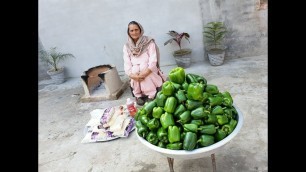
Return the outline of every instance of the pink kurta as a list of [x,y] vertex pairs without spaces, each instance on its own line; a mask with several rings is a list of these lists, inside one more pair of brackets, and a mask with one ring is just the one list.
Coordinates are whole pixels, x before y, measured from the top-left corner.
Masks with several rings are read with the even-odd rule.
[[156,65],[157,63],[157,57],[155,43],[151,41],[148,46],[147,49],[142,54],[137,57],[134,56],[128,52],[126,45],[124,45],[123,50],[124,68],[125,72],[127,75],[138,73],[148,68],[152,71],[143,81],[139,82],[132,79],[131,78],[130,84],[133,89],[133,93],[136,97],[140,97],[143,95],[147,95],[149,99],[150,98],[154,98],[156,93],[156,88],[161,86],[163,82],[162,83],[162,79],[158,74],[159,69],[158,69]]

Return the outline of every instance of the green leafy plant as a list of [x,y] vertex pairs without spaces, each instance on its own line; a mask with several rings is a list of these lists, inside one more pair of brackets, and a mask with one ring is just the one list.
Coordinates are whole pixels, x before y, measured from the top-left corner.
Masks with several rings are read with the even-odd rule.
[[179,33],[173,30],[170,31],[166,34],[169,34],[172,38],[168,40],[164,43],[164,46],[168,44],[168,43],[172,43],[172,41],[175,41],[178,45],[180,50],[182,50],[181,47],[181,41],[184,37],[190,44],[190,42],[188,38],[190,38],[190,35],[189,34],[185,32],[181,33]]
[[222,44],[224,40],[225,34],[227,33],[227,29],[224,24],[223,22],[210,22],[205,26],[204,27],[204,31],[203,33],[205,38],[205,42],[209,45],[214,46],[214,48],[217,48],[218,45],[222,45]]
[[58,52],[57,47],[51,47],[50,49],[46,51],[47,50],[42,50],[40,51],[41,55],[40,58],[41,56],[42,61],[46,62],[46,63],[52,67],[51,70],[54,71],[58,71],[60,69],[58,63],[65,60],[68,58],[75,58],[75,56],[73,54],[69,53],[64,53]]

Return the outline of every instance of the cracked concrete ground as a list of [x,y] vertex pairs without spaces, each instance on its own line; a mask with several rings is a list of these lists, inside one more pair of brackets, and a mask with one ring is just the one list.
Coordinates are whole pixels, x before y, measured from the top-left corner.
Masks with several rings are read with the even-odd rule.
[[[47,81],[39,82],[39,143],[38,147],[39,165],[38,170],[41,172],[106,172],[110,171],[117,172],[165,172],[170,171],[166,157],[150,149],[144,145],[137,139],[136,131],[133,131],[128,138],[121,138],[106,142],[101,142],[82,144],[81,141],[84,136],[83,130],[90,117],[90,112],[95,109],[116,106],[124,104],[127,98],[133,96],[128,88],[118,100],[110,100],[97,102],[83,103],[79,100],[84,93],[80,78],[71,78],[62,84],[58,85],[53,85]],[[267,144],[268,140],[267,127],[267,79],[267,55],[255,56],[226,60],[222,66],[211,66],[208,61],[200,63],[192,63],[190,67],[185,69],[186,73],[195,73],[204,76],[209,83],[217,85],[220,91],[229,91],[233,98],[234,102],[244,115],[244,123],[239,133],[229,142],[225,145],[215,154],[217,170],[219,172],[264,172],[268,171],[268,155]],[[213,171],[210,156],[198,159],[188,160],[174,159],[174,172],[184,172]],[[170,70],[176,66],[161,67],[164,72],[168,74]]]

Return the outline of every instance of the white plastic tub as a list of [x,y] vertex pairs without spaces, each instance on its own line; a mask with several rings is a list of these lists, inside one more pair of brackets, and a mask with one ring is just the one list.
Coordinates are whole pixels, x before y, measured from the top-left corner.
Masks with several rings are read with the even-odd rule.
[[170,158],[191,159],[195,159],[205,157],[217,152],[223,146],[236,136],[242,127],[244,121],[242,111],[241,113],[240,109],[233,105],[237,111],[238,113],[238,122],[236,127],[232,133],[222,140],[209,146],[192,150],[193,151],[179,150],[172,150],[159,147],[152,144],[147,141],[138,135],[136,131],[137,136],[141,143],[142,143],[149,148],[160,153],[165,156]]

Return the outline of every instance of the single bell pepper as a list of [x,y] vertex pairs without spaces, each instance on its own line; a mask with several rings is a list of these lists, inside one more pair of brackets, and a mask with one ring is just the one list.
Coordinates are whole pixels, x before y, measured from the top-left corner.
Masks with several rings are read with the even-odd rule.
[[166,100],[164,108],[164,112],[165,111],[169,113],[174,113],[175,110],[177,105],[177,99],[174,97],[168,97]]
[[205,107],[199,107],[191,111],[191,115],[193,118],[194,119],[204,119],[206,116],[207,118],[209,113],[211,113],[203,108]]
[[186,109],[184,105],[183,104],[179,104],[181,105],[178,105],[174,113],[174,116],[177,117],[181,114],[186,111]]
[[177,68],[174,68],[170,71],[169,76],[170,81],[174,82],[178,84],[182,84],[185,80],[185,72],[184,68],[180,67],[175,67]]
[[217,119],[216,115],[212,114],[208,114],[208,117],[205,121],[205,123],[210,124],[216,124],[217,123]]
[[220,128],[217,126],[216,128],[214,124],[207,124],[209,125],[204,125],[199,127],[199,132],[203,134],[215,134],[216,133],[216,129]]
[[186,137],[186,132],[181,132],[181,136],[179,137],[181,137],[180,141],[184,141],[185,135]]
[[227,91],[226,91],[222,93],[223,97],[223,105],[229,107],[231,107],[233,103],[233,100],[230,93]]
[[197,134],[192,132],[186,132],[186,134],[184,138],[183,145],[183,149],[186,150],[190,151],[191,150],[195,149],[195,147],[197,143]]
[[207,80],[202,76],[196,74],[192,74],[188,73],[190,74],[186,74],[186,80],[188,84],[193,83],[201,83],[205,85],[207,84]]
[[185,81],[182,85],[182,89],[186,92],[187,92],[189,84]]
[[214,138],[214,136],[210,135],[202,134],[204,135],[201,135],[198,141],[196,142],[200,144],[200,146],[205,147],[211,145],[215,143]]
[[185,105],[187,109],[188,110],[192,110],[197,108],[203,105],[204,104],[200,101],[193,100],[187,99]]
[[187,100],[187,98],[186,98],[184,90],[179,90],[175,93],[175,97],[177,98],[179,104],[181,104]]
[[178,122],[182,124],[184,124],[188,123],[191,119],[191,112],[188,110],[179,115],[179,118]]
[[219,93],[219,90],[217,86],[216,85],[208,84],[207,85],[205,89],[205,92],[212,94],[216,94]]
[[139,119],[138,122],[137,120],[135,124],[136,128],[142,127],[141,126],[143,125]]
[[202,95],[203,96],[204,85],[200,83],[190,83],[188,87],[187,94],[187,98],[193,100],[199,100],[199,101],[203,99]]
[[137,120],[135,121],[140,120],[140,116],[146,116],[147,115],[146,111],[142,108],[139,108],[141,109],[138,109],[135,116],[134,115],[134,119]]
[[212,94],[205,92],[203,92],[202,96],[202,100],[199,100],[203,103],[208,103],[208,98],[212,96]]
[[139,121],[140,123],[137,124],[136,122],[137,125],[136,126],[138,135],[144,138],[146,137],[149,131],[147,130],[149,130],[147,126],[143,124]]
[[192,120],[191,120],[190,124],[197,124],[195,125],[200,126],[204,124],[203,120],[199,119],[194,119]]
[[160,127],[157,131],[157,136],[159,140],[165,143],[169,142],[168,141],[168,135],[167,130],[162,127]]
[[222,126],[221,130],[225,132],[227,136],[228,135],[231,133],[232,133],[233,129],[231,125],[227,124],[226,124]]
[[216,115],[217,119],[217,123],[220,125],[223,125],[229,122],[228,118],[226,117],[228,116],[222,115]]
[[224,113],[223,108],[219,105],[218,105],[214,107],[211,113],[211,114],[218,115],[222,115]]
[[224,111],[224,115],[228,117],[229,119],[233,119],[235,115],[234,116],[233,112],[231,108],[225,108]]
[[159,107],[164,107],[165,101],[166,103],[167,96],[166,96],[161,92],[163,91],[159,91],[156,96],[155,101],[156,101],[156,105]]
[[157,134],[155,132],[151,131],[150,131],[146,137],[146,140],[150,143],[154,145],[157,145],[158,141],[159,141],[157,137]]
[[148,121],[149,123],[150,118],[147,116],[145,115],[143,115],[139,117],[140,120],[142,124],[147,125]]
[[169,126],[168,129],[168,140],[170,143],[179,142],[180,140],[180,132],[178,127],[174,125],[175,126]]
[[210,106],[213,107],[217,105],[221,105],[223,101],[223,98],[219,96],[212,96],[208,98]]
[[180,142],[176,142],[178,143],[170,143],[166,145],[166,148],[169,149],[174,150],[178,150],[182,149],[182,145],[184,145]]
[[160,141],[159,141],[157,145],[157,146],[162,148],[166,148],[167,143]]
[[155,118],[153,118],[149,120],[147,124],[148,128],[151,130],[157,130],[160,126],[160,124],[159,119]]
[[170,81],[173,85],[175,89],[175,92],[181,89],[181,85]]
[[172,82],[170,81],[165,81],[162,85],[162,90],[161,90],[164,95],[166,96],[170,96],[174,95],[175,89],[175,88]]
[[147,102],[143,107],[143,108],[147,113],[148,115],[151,114],[151,113],[153,109],[156,105],[156,103],[154,99],[153,101]]
[[162,107],[154,107],[153,110],[152,115],[154,118],[158,118],[159,119],[163,113],[164,111]]
[[214,136],[214,137],[216,141],[221,141],[223,139],[227,136],[226,132],[219,128],[219,130],[218,128]]
[[232,118],[233,119],[230,119],[229,125],[231,125],[234,130],[235,128],[238,123],[238,121]]
[[174,119],[172,114],[167,112],[165,112],[165,113],[161,115],[160,120],[160,122],[163,128],[166,129],[170,126],[176,125],[175,124]]
[[188,123],[190,124],[185,124],[183,125],[184,131],[185,132],[192,132],[197,133],[198,129],[198,126],[196,124],[192,124]]

